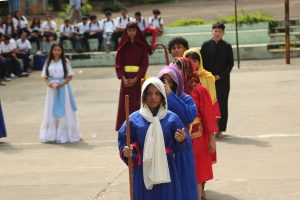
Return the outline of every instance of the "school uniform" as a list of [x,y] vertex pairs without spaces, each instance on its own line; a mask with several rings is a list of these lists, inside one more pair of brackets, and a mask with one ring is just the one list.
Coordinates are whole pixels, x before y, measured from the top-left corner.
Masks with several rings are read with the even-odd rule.
[[30,64],[30,60],[29,55],[30,57],[30,52],[29,52],[32,47],[29,41],[29,40],[26,39],[24,42],[20,39],[18,39],[16,43],[17,43],[17,49],[22,51],[17,52],[17,54],[16,54],[18,58],[22,59],[24,64],[23,67],[23,72],[28,72],[28,71]]
[[115,24],[116,29],[113,35],[113,40],[115,44],[115,49],[117,50],[118,45],[119,41],[119,38],[122,37],[123,31],[119,31],[118,28],[123,29],[125,29],[128,23],[130,22],[134,22],[134,19],[128,16],[127,15],[124,19],[124,17],[120,16],[121,17],[117,17],[115,20],[116,26]]
[[75,35],[75,30],[73,25],[65,26],[67,25],[61,25],[61,29],[60,30],[61,32],[60,43],[63,44],[63,41],[65,40],[69,40],[72,42],[73,50],[75,47],[75,40],[74,33]]

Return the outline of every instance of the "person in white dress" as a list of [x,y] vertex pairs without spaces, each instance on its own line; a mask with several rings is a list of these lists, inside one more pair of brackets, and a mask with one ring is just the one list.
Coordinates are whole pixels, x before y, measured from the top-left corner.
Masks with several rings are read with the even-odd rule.
[[40,131],[40,141],[45,143],[49,142],[64,143],[75,142],[80,141],[80,129],[78,120],[75,113],[77,109],[69,82],[71,81],[74,74],[69,61],[65,58],[62,46],[60,43],[54,43],[51,48],[51,50],[43,68],[42,75],[48,87],[46,96],[44,114],[42,123]]

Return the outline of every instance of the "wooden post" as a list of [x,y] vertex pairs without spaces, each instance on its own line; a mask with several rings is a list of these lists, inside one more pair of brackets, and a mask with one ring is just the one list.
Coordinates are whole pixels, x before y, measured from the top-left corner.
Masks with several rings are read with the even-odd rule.
[[290,33],[289,28],[290,30],[289,14],[289,0],[285,0],[285,46],[286,60],[286,64],[290,64]]
[[235,18],[236,34],[236,38],[237,54],[237,58],[238,68],[240,68],[240,60],[239,47],[238,32],[238,25],[237,10],[237,0],[235,0]]
[[155,43],[153,47],[153,51],[155,51],[157,47],[158,46],[162,46],[164,50],[166,63],[167,67],[169,64],[168,52],[166,46],[161,43]]
[[[130,131],[129,114],[129,95],[125,95],[125,107],[126,123],[126,142],[128,147],[130,147],[131,142],[130,141]],[[132,170],[132,163],[131,158],[128,158],[128,162],[129,176],[130,192],[130,199],[132,200],[134,199],[133,194],[133,187]]]

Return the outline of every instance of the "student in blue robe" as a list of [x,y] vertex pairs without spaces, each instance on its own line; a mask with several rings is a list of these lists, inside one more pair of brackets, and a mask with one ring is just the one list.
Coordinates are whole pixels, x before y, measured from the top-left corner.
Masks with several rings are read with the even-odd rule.
[[2,109],[1,104],[1,100],[0,103],[0,138],[5,137],[6,137],[6,132],[4,120]]
[[[173,66],[164,66],[160,71],[158,76],[164,83],[167,96],[168,109],[178,115],[178,116],[182,121],[186,128],[193,122],[196,116],[197,112],[196,106],[191,96],[183,92],[183,80],[181,75],[177,68]],[[189,151],[175,154],[175,159],[178,170],[179,173],[183,199],[188,200],[198,200],[198,196],[196,178],[194,164],[194,157],[192,149]]]
[[163,83],[157,78],[152,77],[146,80],[142,88],[142,104],[140,110],[133,113],[129,116],[131,137],[131,143],[130,147],[126,146],[126,123],[124,122],[118,133],[118,145],[121,158],[125,163],[131,157],[133,164],[133,187],[135,200],[183,200],[181,191],[180,180],[176,163],[175,162],[174,153],[189,151],[191,150],[191,140],[189,135],[182,122],[176,114],[168,110],[165,91]]

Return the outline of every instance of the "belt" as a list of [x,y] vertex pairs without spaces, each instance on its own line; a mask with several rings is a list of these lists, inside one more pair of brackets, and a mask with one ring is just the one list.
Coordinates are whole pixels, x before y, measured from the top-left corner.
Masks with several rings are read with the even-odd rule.
[[170,148],[166,148],[165,151],[166,149],[166,153],[172,153],[172,149]]
[[200,127],[201,120],[200,117],[196,117],[194,121],[190,124],[189,129],[190,135],[192,140],[195,139],[196,139],[202,136],[203,132],[203,128],[202,126]]
[[139,66],[129,65],[127,66],[125,66],[124,69],[125,72],[138,72],[140,68]]

